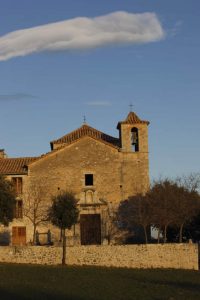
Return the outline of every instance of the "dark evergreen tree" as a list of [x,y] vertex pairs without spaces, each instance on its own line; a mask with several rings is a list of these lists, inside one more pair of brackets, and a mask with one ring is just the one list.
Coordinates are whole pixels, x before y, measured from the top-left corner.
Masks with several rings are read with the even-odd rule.
[[53,225],[57,226],[62,231],[63,250],[62,265],[66,265],[66,237],[65,230],[67,229],[71,229],[72,226],[77,223],[78,215],[77,202],[75,198],[73,193],[69,192],[63,192],[58,195],[52,198],[53,202],[48,214],[49,218],[49,219]]
[[8,226],[9,222],[10,222],[13,220],[15,207],[16,202],[15,195],[16,197],[15,192],[12,183],[7,180],[2,176],[0,176],[0,223],[4,225],[4,226]]

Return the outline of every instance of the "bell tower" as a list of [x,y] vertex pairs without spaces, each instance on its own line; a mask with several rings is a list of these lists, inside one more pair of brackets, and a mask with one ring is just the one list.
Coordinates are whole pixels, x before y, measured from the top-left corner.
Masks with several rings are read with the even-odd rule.
[[135,113],[131,111],[128,115],[125,120],[118,123],[117,128],[119,130],[119,134],[121,159],[121,196],[122,200],[127,198],[131,195],[141,194],[145,194],[149,189],[149,175],[148,140],[148,129],[149,121],[141,120]]
[[131,153],[135,152],[142,153],[148,153],[148,128],[149,122],[147,121],[141,120],[134,112],[130,112],[125,120],[118,123],[117,128],[119,130],[119,134],[121,151],[123,152],[127,152]]

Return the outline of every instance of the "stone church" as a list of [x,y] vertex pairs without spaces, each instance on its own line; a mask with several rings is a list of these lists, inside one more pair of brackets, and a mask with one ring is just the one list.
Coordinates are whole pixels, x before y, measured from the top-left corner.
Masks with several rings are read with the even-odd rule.
[[[38,157],[8,158],[3,150],[0,150],[0,173],[13,182],[17,193],[17,197],[15,213],[15,218],[8,228],[0,227],[0,239],[12,245],[20,245],[32,243],[33,230],[33,226],[31,222],[31,211],[33,213],[34,199],[40,199],[41,210],[40,215],[51,203],[52,197],[63,191],[70,191],[74,193],[78,202],[79,216],[78,223],[67,233],[72,244],[106,244],[108,237],[109,225],[109,221],[120,202],[132,195],[139,193],[145,193],[149,187],[148,135],[148,128],[149,122],[140,119],[134,112],[130,112],[125,120],[118,122],[117,127],[119,133],[119,137],[113,137],[89,126],[86,122],[79,128],[67,134],[56,140],[50,142],[51,151]],[[37,225],[37,239],[38,243],[46,241],[56,244],[60,237],[58,229],[47,223],[42,222]]]

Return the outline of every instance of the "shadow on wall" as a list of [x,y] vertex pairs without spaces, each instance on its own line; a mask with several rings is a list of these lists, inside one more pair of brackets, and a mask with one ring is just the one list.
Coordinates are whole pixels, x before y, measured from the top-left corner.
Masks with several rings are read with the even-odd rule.
[[8,246],[10,244],[11,240],[11,236],[9,231],[8,230],[4,230],[0,232],[0,246]]

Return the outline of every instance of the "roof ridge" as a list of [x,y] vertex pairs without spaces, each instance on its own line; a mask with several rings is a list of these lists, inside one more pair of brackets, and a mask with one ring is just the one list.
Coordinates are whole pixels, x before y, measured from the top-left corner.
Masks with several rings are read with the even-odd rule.
[[24,159],[37,159],[38,157],[39,156],[35,157],[9,157],[3,158],[1,159],[6,160],[10,159],[11,161],[11,159],[15,160],[19,159],[17,160]]
[[108,142],[108,143],[115,144],[117,143],[119,139],[103,132],[92,127],[86,124],[83,124],[82,126],[78,128],[56,140],[51,141],[50,144],[58,144],[60,143],[67,144],[82,137],[83,136],[90,136],[98,138]]

